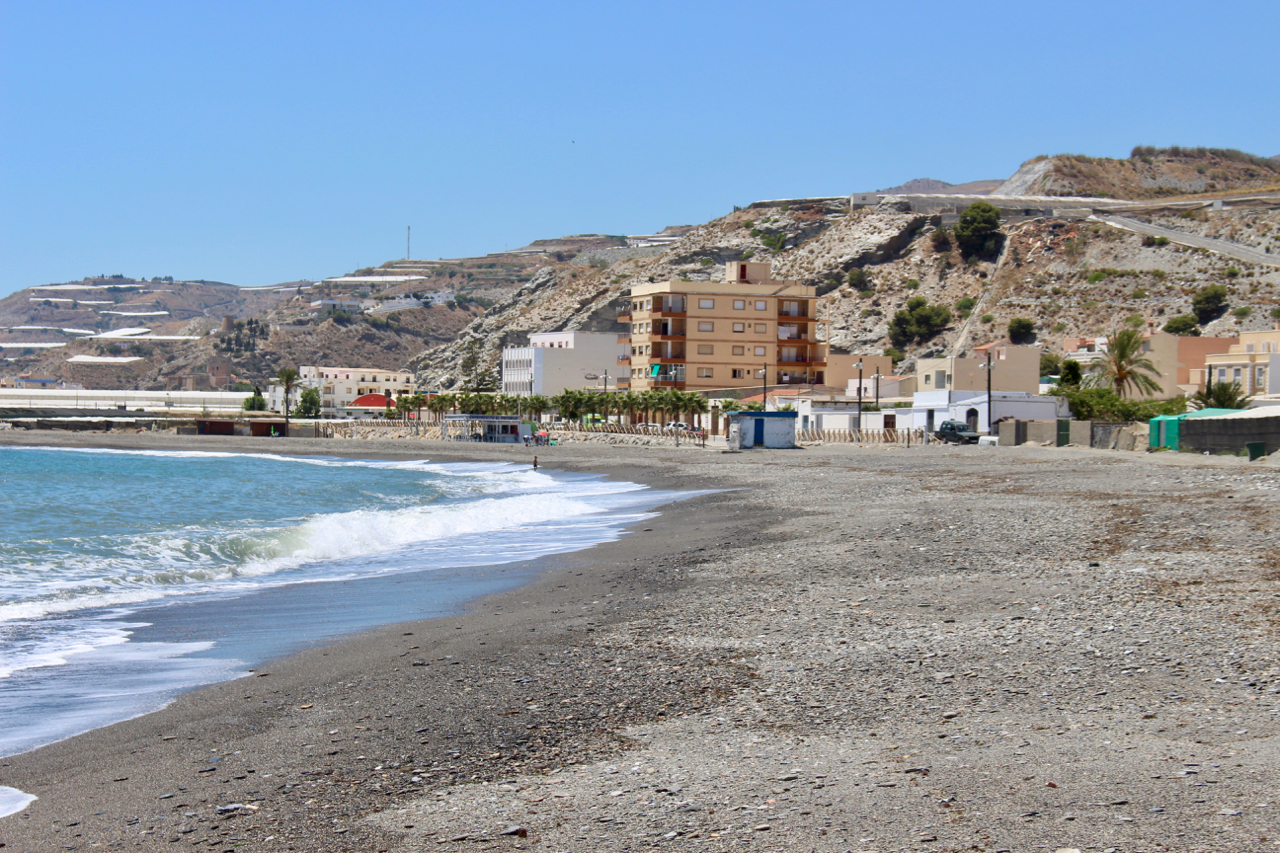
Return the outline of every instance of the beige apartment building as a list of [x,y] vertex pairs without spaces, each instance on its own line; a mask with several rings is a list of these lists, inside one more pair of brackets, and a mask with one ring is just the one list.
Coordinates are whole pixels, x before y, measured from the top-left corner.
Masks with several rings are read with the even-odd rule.
[[1031,394],[1039,394],[1039,373],[1040,347],[1014,345],[1004,340],[975,348],[973,357],[951,357],[920,359],[917,364],[917,378],[916,391],[985,391],[988,387],[988,363],[990,363],[990,387],[993,392],[1021,392]]
[[619,342],[630,345],[630,354],[620,357],[619,387],[636,391],[671,388],[693,391],[795,384],[824,384],[828,367],[825,334],[819,335],[819,324],[825,324],[825,299],[816,295],[816,288],[793,281],[772,280],[769,263],[729,262],[724,282],[664,281],[632,287],[630,309],[619,313],[619,321],[630,323],[630,332],[619,336]]
[[1204,370],[1192,371],[1192,380],[1200,388],[1204,388],[1206,371],[1215,384],[1238,383],[1247,395],[1280,395],[1280,328],[1271,330],[1250,332],[1241,332],[1238,340],[1227,351],[1206,356]]

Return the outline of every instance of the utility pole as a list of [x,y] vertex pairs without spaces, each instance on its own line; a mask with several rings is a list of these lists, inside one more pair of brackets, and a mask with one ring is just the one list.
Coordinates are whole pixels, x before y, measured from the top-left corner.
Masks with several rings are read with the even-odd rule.
[[857,430],[860,431],[862,427],[862,411],[863,389],[863,364],[860,360],[855,366],[858,370],[859,375],[858,392]]
[[992,355],[990,348],[987,352],[987,406],[988,410],[987,415],[987,432],[989,436],[992,432],[993,414],[992,385],[992,372],[993,368]]

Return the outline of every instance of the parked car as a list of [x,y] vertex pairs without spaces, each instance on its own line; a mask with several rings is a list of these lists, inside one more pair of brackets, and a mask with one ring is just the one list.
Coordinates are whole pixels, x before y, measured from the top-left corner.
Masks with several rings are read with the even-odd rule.
[[947,420],[940,425],[934,434],[938,441],[961,444],[976,444],[979,438],[978,434],[964,421]]
[[671,422],[667,424],[666,429],[669,432],[684,431],[688,431],[692,428],[688,423],[682,422]]

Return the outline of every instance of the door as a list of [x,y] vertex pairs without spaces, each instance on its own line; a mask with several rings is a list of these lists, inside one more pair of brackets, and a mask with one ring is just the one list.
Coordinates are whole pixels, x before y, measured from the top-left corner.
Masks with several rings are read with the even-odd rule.
[[752,421],[754,421],[754,431],[753,442],[754,446],[764,446],[764,418],[757,418]]

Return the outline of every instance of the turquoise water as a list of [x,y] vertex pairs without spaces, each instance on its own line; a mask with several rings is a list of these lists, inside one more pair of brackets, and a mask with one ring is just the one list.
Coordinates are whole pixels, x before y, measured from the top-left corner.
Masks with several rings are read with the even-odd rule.
[[675,495],[588,475],[553,474],[505,464],[449,464],[215,453],[0,448],[0,489],[7,498],[0,519],[0,756],[14,753],[160,707],[180,690],[241,674],[255,664],[323,639],[383,624],[452,613],[466,600],[525,581],[529,569],[518,562],[608,541]]

